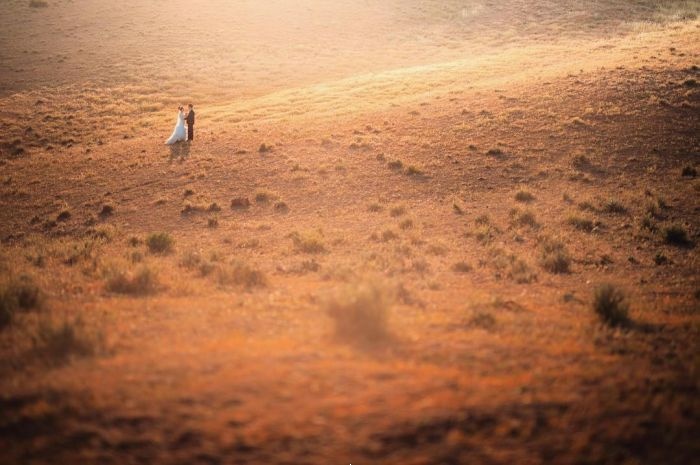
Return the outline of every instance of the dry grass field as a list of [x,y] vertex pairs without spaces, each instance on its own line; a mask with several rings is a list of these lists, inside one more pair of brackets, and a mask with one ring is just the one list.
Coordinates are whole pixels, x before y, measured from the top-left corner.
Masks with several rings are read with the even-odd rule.
[[[271,0],[267,1],[5,0],[0,25],[0,464],[628,464],[694,464],[700,455],[700,180],[700,1],[604,0]],[[194,142],[166,146],[178,105],[192,102],[198,115]]]

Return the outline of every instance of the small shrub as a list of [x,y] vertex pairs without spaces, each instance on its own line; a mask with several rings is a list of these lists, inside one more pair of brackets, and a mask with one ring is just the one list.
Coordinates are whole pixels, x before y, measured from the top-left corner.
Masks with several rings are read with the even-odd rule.
[[149,235],[146,239],[146,244],[150,252],[156,254],[168,254],[173,250],[174,240],[171,235],[165,232],[158,233],[153,233]]
[[99,214],[100,218],[106,218],[113,215],[115,210],[113,206],[108,204],[104,204]]
[[275,211],[276,211],[280,213],[286,213],[290,210],[289,209],[288,205],[283,201],[279,201],[275,203],[274,207]]
[[491,313],[483,312],[478,312],[472,316],[468,323],[469,326],[475,327],[487,330],[491,330],[495,329],[497,323],[495,317]]
[[563,243],[555,240],[546,239],[542,242],[541,249],[541,264],[544,269],[554,274],[559,274],[568,273],[570,269],[571,260]]
[[219,222],[217,218],[209,218],[207,222],[207,227],[211,229],[217,228],[219,226]]
[[519,190],[515,195],[515,200],[520,202],[527,203],[534,201],[535,197],[529,192],[523,190]]
[[245,209],[249,208],[251,204],[248,198],[242,197],[244,198],[236,198],[232,199],[231,204],[231,208],[235,210],[238,210]]
[[21,311],[27,311],[41,308],[43,301],[43,293],[30,275],[21,275],[19,278],[10,280],[4,283],[0,283],[0,329],[12,323],[16,314]]
[[456,200],[454,200],[452,206],[453,210],[456,214],[460,215],[464,214],[464,209],[460,203]]
[[691,166],[686,166],[682,169],[682,173],[681,173],[683,177],[689,177],[693,178],[697,177],[697,169]]
[[272,146],[265,144],[267,143],[262,143],[259,148],[258,151],[260,153],[267,153],[272,151]]
[[144,265],[134,272],[121,269],[114,268],[108,271],[108,277],[106,283],[106,290],[113,293],[138,296],[143,296],[156,293],[159,289],[159,282],[157,273],[151,268]]
[[664,229],[664,240],[669,244],[679,246],[686,246],[690,244],[690,241],[688,237],[688,234],[684,226],[679,224],[675,224],[670,226],[669,226]]
[[488,215],[486,214],[482,214],[475,218],[475,220],[474,220],[476,225],[486,225],[490,224],[490,219]]
[[469,263],[463,261],[459,261],[459,262],[454,263],[451,268],[453,272],[460,273],[466,273],[471,272],[473,268],[472,267]]
[[310,254],[317,254],[326,252],[326,248],[323,242],[323,238],[318,233],[312,232],[299,233],[295,232],[290,235],[295,249],[298,252]]
[[398,239],[399,236],[394,231],[390,229],[387,229],[382,232],[381,236],[381,240],[385,242],[386,242],[393,240]]
[[49,6],[48,2],[44,0],[30,0],[29,3],[29,7],[34,8],[45,8]]
[[575,229],[587,232],[592,232],[595,226],[593,220],[573,215],[567,218],[567,223],[575,228]]
[[414,224],[413,220],[409,218],[403,220],[399,223],[399,227],[403,230],[405,230],[413,228]]
[[539,227],[539,223],[537,221],[533,212],[529,211],[525,211],[518,214],[515,219],[516,224],[520,226],[529,227],[534,229]]
[[369,205],[368,210],[370,212],[376,213],[377,212],[381,212],[383,209],[383,207],[377,203],[373,203]]
[[256,202],[261,203],[266,203],[271,201],[277,198],[277,196],[271,192],[266,190],[258,190],[255,194],[254,198]]
[[344,341],[374,344],[384,341],[389,337],[388,324],[388,313],[392,297],[381,284],[374,281],[368,281],[351,284],[325,301],[323,305],[327,314],[332,318],[335,324],[335,333],[338,338]]
[[423,170],[418,167],[414,165],[409,165],[406,170],[406,174],[410,176],[421,176],[424,174]]
[[623,214],[627,213],[627,209],[624,205],[619,202],[614,200],[610,200],[604,204],[602,209],[605,213],[618,214]]
[[41,321],[33,338],[34,351],[48,362],[55,363],[65,363],[75,357],[84,357],[96,355],[102,344],[102,337],[97,334],[90,334],[85,327],[81,319],[77,318],[72,320],[66,319],[59,323],[47,318]]
[[219,212],[222,210],[220,206],[215,202],[212,202],[207,209],[208,212],[210,212],[214,213]]
[[56,220],[60,222],[69,220],[71,217],[72,216],[70,211],[68,210],[63,210],[57,215]]
[[392,170],[398,171],[402,169],[403,167],[403,162],[400,160],[392,160],[387,163],[388,168]]
[[487,155],[492,156],[497,158],[501,158],[505,155],[503,151],[499,148],[492,148],[487,151]]
[[398,205],[392,207],[389,212],[391,217],[398,217],[404,215],[407,211],[406,207],[402,205]]
[[265,287],[267,284],[267,279],[264,273],[243,262],[237,261],[229,265],[216,266],[215,271],[215,276],[217,283],[221,286],[228,286],[232,285],[241,286],[250,289],[254,287]]
[[623,292],[615,286],[611,284],[603,284],[596,289],[594,296],[594,300],[593,304],[594,310],[603,322],[612,326],[621,326],[629,323],[629,317],[628,315],[629,307]]
[[510,268],[508,272],[508,277],[514,281],[519,284],[528,284],[533,282],[537,280],[537,274],[531,270],[528,264],[524,260],[520,259],[516,259],[511,262]]

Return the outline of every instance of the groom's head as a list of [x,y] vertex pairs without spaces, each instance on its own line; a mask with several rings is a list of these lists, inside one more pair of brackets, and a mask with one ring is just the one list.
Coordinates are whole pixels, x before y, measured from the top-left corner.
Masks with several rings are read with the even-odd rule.
[[193,105],[191,104],[189,104],[188,107],[191,111],[193,109]]

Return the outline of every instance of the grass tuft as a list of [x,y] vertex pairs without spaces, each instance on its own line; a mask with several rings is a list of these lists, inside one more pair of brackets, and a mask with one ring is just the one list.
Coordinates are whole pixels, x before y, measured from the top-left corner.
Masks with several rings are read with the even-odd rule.
[[165,232],[158,233],[153,233],[149,235],[146,239],[146,244],[150,252],[156,254],[167,254],[173,251],[174,240],[170,234]]
[[595,290],[593,306],[595,313],[600,317],[603,322],[612,326],[623,326],[628,324],[630,320],[628,315],[629,307],[623,292],[618,288],[611,284],[603,284]]
[[389,337],[388,324],[388,312],[392,301],[392,297],[383,286],[375,281],[366,281],[351,284],[326,300],[323,305],[326,312],[333,320],[335,324],[335,334],[342,341],[374,344],[384,341]]

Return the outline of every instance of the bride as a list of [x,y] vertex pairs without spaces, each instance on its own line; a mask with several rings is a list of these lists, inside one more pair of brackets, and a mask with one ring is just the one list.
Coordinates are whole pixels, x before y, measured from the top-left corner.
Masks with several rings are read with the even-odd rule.
[[185,141],[187,135],[185,126],[184,115],[184,107],[179,105],[178,109],[178,113],[176,125],[172,134],[169,139],[165,142],[167,145],[171,145],[179,141]]

